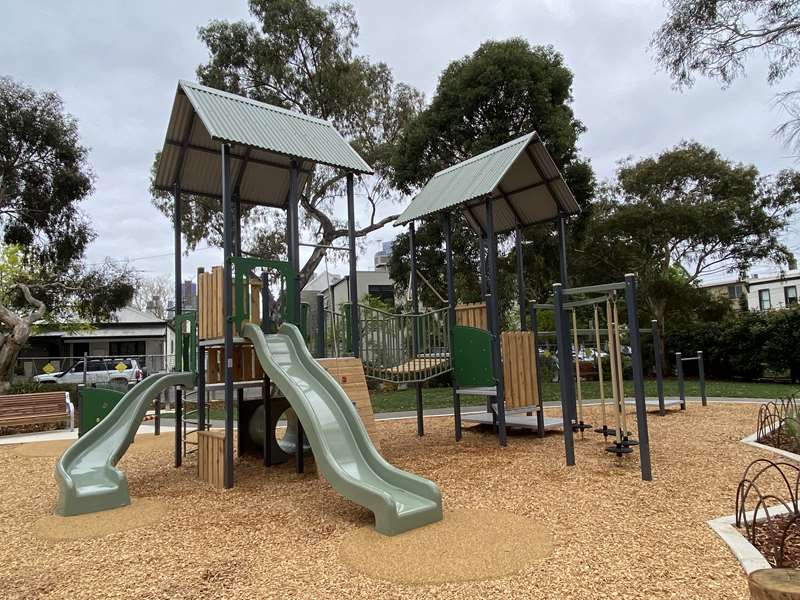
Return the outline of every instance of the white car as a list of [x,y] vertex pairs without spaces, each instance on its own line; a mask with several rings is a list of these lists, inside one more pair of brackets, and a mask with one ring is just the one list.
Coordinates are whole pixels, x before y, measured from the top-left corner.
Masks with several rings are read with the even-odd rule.
[[84,375],[84,360],[79,360],[68,369],[64,371],[37,375],[33,378],[35,382],[42,383],[75,384],[81,384],[85,381],[87,385],[99,383],[116,383],[130,385],[138,383],[143,378],[143,373],[135,359],[110,359],[88,359],[88,368]]

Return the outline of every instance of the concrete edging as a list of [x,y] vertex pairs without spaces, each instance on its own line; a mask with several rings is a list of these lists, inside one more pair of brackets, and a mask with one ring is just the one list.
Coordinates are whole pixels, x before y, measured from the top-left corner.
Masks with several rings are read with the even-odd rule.
[[[753,546],[750,542],[735,526],[736,519],[735,515],[710,520],[706,522],[728,546],[740,564],[747,575],[756,570],[772,567],[757,548]],[[792,461],[800,463],[800,455],[760,443],[756,441],[757,433],[754,433],[740,440],[741,443],[776,454]],[[771,515],[780,515],[788,513],[789,509],[783,506],[770,507]],[[746,513],[747,519],[753,519],[754,511]]]

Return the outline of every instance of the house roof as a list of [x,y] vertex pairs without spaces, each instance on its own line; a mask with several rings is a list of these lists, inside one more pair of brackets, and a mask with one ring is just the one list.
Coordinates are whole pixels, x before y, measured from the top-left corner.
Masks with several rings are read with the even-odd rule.
[[551,220],[562,214],[577,214],[581,209],[537,133],[533,132],[438,172],[432,177],[395,222],[400,225],[459,206],[471,227],[479,233],[485,231],[485,209],[483,204],[486,197],[491,198],[495,232],[502,233],[515,229],[518,225],[525,226]]
[[160,337],[165,335],[167,322],[150,313],[130,307],[125,307],[116,311],[109,322],[94,324],[91,329],[60,329],[38,332],[31,337],[59,337],[66,340],[71,339],[109,337]]
[[171,191],[179,181],[183,193],[220,200],[221,196],[221,174],[220,143],[231,143],[231,180],[233,191],[238,191],[241,203],[284,208],[287,200],[291,161],[297,159],[301,171],[299,185],[303,188],[315,164],[322,164],[358,173],[371,174],[372,169],[329,122],[187,81],[179,81],[155,178],[156,189]]

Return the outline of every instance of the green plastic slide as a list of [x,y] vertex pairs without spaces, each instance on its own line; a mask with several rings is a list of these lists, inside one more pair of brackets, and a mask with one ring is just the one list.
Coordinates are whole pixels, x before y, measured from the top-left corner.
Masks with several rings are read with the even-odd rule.
[[301,422],[312,449],[317,466],[336,491],[374,513],[376,530],[383,535],[393,535],[441,520],[442,516],[441,492],[433,482],[396,468],[383,459],[371,442],[361,420],[346,393],[309,352],[298,328],[289,324],[282,324],[277,334],[266,335],[253,323],[245,323],[242,330],[244,336],[253,342],[256,353],[264,370],[285,395]]
[[125,506],[130,503],[127,480],[123,472],[114,467],[131,444],[153,398],[168,387],[179,385],[193,388],[195,381],[195,374],[186,372],[152,374],[129,390],[105,418],[68,448],[57,462],[55,476],[59,486],[59,496],[55,511],[57,515],[68,516],[96,512]]

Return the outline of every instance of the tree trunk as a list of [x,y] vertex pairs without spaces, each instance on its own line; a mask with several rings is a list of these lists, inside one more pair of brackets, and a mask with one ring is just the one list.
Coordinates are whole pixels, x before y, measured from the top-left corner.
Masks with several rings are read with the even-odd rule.
[[34,309],[30,314],[21,316],[4,306],[0,304],[0,322],[8,332],[0,338],[0,388],[4,391],[10,386],[15,364],[20,351],[27,342],[33,330],[33,324],[42,318],[47,310],[44,303],[32,296],[28,287],[23,284],[17,284],[25,299]]
[[4,338],[2,345],[0,345],[0,388],[4,391],[8,388],[14,373],[14,367],[20,351],[29,338],[32,331],[31,325],[24,322],[14,328],[11,333]]

